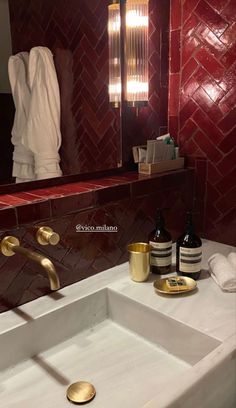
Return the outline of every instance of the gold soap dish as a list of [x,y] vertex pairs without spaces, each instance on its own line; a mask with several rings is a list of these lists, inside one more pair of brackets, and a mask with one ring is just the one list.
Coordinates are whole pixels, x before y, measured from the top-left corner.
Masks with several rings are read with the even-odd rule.
[[191,278],[187,277],[169,276],[171,277],[161,278],[154,281],[153,285],[157,293],[158,292],[164,294],[172,295],[181,294],[195,290],[197,286],[197,284],[195,280]]

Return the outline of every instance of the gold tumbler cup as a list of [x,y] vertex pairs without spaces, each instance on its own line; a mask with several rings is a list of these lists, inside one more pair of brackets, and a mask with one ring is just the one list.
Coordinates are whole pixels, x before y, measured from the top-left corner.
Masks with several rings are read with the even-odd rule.
[[151,245],[144,243],[139,242],[137,243],[128,244],[127,249],[129,253],[129,268],[131,279],[136,282],[143,282],[147,280],[150,272],[150,253],[152,249]]

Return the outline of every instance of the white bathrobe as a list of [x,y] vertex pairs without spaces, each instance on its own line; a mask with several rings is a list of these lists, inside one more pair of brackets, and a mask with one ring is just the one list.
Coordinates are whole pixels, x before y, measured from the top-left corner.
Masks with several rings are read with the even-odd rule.
[[61,176],[62,173],[59,165],[60,157],[58,153],[61,143],[60,120],[60,95],[58,82],[51,51],[45,47],[35,47],[30,51],[29,62],[29,84],[31,93],[28,120],[27,123],[27,131],[23,135],[23,144],[29,148],[34,154],[35,174],[36,180]]
[[29,55],[27,52],[23,52],[9,58],[8,68],[9,76],[15,108],[16,109],[12,131],[12,137],[11,141],[14,146],[13,157],[13,169],[12,173],[13,177],[16,177],[16,182],[30,181],[35,179],[34,166],[34,157],[32,152],[23,143],[23,139],[26,133],[30,100],[30,90],[28,82],[28,71]]

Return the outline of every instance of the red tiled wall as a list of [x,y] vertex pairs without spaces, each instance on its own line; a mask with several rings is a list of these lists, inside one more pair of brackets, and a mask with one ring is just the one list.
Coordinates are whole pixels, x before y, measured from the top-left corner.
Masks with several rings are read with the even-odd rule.
[[[58,272],[62,286],[68,285],[128,260],[126,248],[127,243],[137,241],[147,241],[148,233],[153,229],[155,212],[157,207],[167,208],[165,214],[167,227],[172,233],[174,239],[179,235],[183,225],[185,211],[192,206],[193,171],[187,170],[179,171],[150,177],[140,176],[136,173],[130,173],[111,178],[81,183],[68,184],[63,186],[53,187],[49,190],[35,190],[25,193],[18,193],[8,196],[0,196],[0,240],[7,235],[18,236],[22,246],[29,247],[46,255],[53,261]],[[43,269],[17,254],[8,258],[0,254],[0,313],[50,292],[48,279]],[[32,224],[51,226],[61,237],[60,243],[56,246],[39,246],[36,242],[32,228]],[[76,224],[95,226],[99,225],[118,226],[118,233],[76,233]],[[4,205],[9,207],[4,210]]]
[[72,174],[80,172],[95,171],[112,168],[116,168],[120,158],[120,115],[118,109],[114,109],[109,105],[108,90],[108,47],[107,22],[109,1],[87,0],[30,0],[9,0],[13,54],[22,51],[28,51],[35,46],[47,46],[53,53],[60,87],[61,99],[61,126],[63,142],[60,153],[61,157],[61,166],[64,174]]
[[235,105],[236,95],[236,0],[171,0],[170,45],[169,115],[169,128],[172,135],[176,137],[180,146],[180,151],[188,157],[188,163],[195,167],[197,176],[196,203],[196,209],[199,213],[199,220],[203,219],[202,228],[208,238],[229,244],[236,245],[236,109]]

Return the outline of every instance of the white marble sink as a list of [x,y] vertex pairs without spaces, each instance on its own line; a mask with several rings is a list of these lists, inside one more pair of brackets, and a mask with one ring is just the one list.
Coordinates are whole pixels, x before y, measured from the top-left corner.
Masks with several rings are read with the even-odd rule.
[[[14,310],[0,315],[0,394],[1,408],[65,408],[73,405],[66,399],[66,391],[69,384],[81,380],[90,381],[95,387],[98,393],[89,406],[99,408],[187,408],[191,407],[212,408],[233,408],[236,401],[233,382],[236,378],[236,364],[234,316],[235,294],[223,295],[212,280],[205,279],[199,283],[199,290],[191,295],[170,298],[159,296],[153,291],[152,281],[142,284],[133,283],[128,276],[128,265],[124,264],[110,270],[63,289],[56,294],[41,298]],[[197,314],[196,305],[200,308]]]
[[[35,320],[31,320],[0,337],[0,347],[2,354],[0,365],[2,370],[0,391],[1,399],[1,408],[10,408],[21,403],[25,408],[36,407],[51,407],[64,408],[70,404],[66,399],[66,389],[69,384],[79,380],[85,380],[93,383],[97,390],[97,395],[91,406],[104,408],[117,407],[137,408],[142,406],[166,384],[177,380],[179,374],[186,370],[218,346],[219,341],[172,319],[148,307],[110,289],[104,288]],[[142,387],[145,383],[145,393]],[[24,389],[23,396],[19,397]]]
[[[70,406],[65,396],[67,387],[70,383],[80,380],[85,380],[93,383],[97,390],[97,395],[91,406],[104,408],[117,407],[137,408],[142,406],[166,384],[177,380],[179,375],[220,345],[219,341],[172,319],[148,307],[110,289],[104,288],[39,318],[28,322],[0,336],[1,359],[0,364],[2,371],[0,384],[1,408],[17,407],[20,401],[25,407],[31,396],[33,408],[53,407],[56,398],[56,408]],[[25,394],[19,398],[23,389]],[[145,393],[142,387],[145,383]]]

